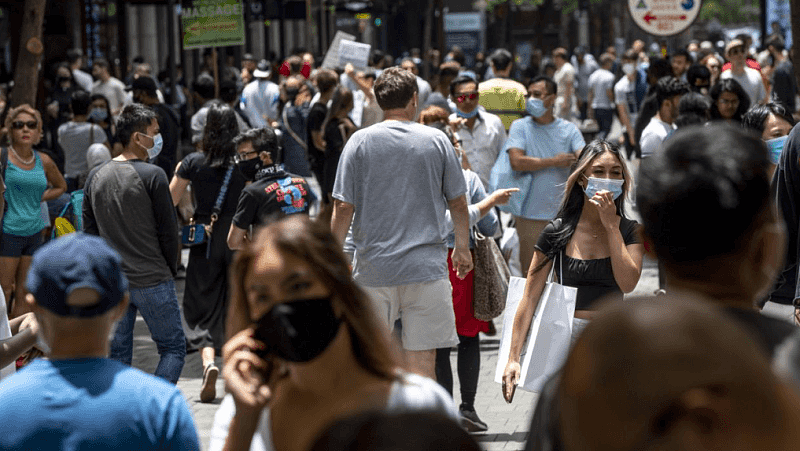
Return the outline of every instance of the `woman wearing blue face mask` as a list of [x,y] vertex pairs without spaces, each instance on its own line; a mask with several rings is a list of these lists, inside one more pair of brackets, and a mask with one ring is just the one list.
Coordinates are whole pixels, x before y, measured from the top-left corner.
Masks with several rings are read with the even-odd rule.
[[230,338],[223,348],[225,363],[223,373],[228,393],[216,414],[211,432],[209,450],[306,451],[333,421],[368,411],[434,411],[456,420],[458,414],[451,397],[434,380],[403,372],[400,368],[388,332],[374,312],[369,296],[354,282],[341,247],[325,224],[315,223],[303,215],[293,215],[262,229],[251,244],[237,254],[231,273],[231,297],[226,326]]
[[770,174],[774,173],[775,168],[779,161],[781,154],[789,133],[795,124],[794,117],[780,104],[771,102],[765,105],[759,105],[752,108],[746,112],[742,119],[742,126],[747,129],[751,129],[759,134],[762,140],[765,141],[769,150],[772,163],[772,169]]
[[119,141],[116,134],[116,130],[107,98],[101,94],[93,94],[91,97],[91,103],[88,116],[87,121],[95,124],[101,127],[105,133],[110,146],[110,150],[112,157],[120,154],[123,150],[122,145]]
[[509,359],[503,378],[505,384],[510,385],[519,380],[520,370],[519,357],[537,306],[552,266],[556,264],[555,273],[562,285],[578,287],[572,336],[576,337],[592,316],[596,301],[603,299],[622,299],[624,293],[632,292],[640,279],[644,249],[639,236],[639,223],[625,217],[624,200],[630,189],[631,177],[617,146],[605,140],[595,140],[583,148],[566,183],[565,196],[556,217],[543,231],[535,247],[534,256],[527,275],[526,286],[515,317]]

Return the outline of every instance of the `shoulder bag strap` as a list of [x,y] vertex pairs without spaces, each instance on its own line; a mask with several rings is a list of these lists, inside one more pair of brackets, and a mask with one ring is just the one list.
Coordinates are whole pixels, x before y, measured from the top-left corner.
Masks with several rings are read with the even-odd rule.
[[225,199],[227,193],[228,187],[232,174],[234,168],[234,164],[230,164],[228,168],[222,185],[219,192],[214,206],[212,211],[211,226],[217,220],[222,210],[222,206]]
[[218,219],[222,209],[222,206],[226,196],[231,176],[235,165],[230,163],[224,179],[224,180],[217,197],[215,204],[213,208],[209,225],[205,227],[207,236],[206,249],[206,260],[210,259],[211,249],[211,242],[214,224]]
[[291,127],[288,121],[287,110],[289,109],[285,107],[282,112],[282,117],[285,128],[290,136],[303,148],[303,150],[307,151],[307,143],[298,136]]
[[1,151],[0,149],[0,171],[2,171],[2,175],[4,180],[6,179],[6,171],[8,159],[8,148],[3,146]]

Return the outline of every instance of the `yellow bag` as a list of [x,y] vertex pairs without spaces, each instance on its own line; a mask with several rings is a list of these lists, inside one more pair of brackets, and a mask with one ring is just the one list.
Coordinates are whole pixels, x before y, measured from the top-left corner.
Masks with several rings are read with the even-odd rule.
[[66,219],[62,217],[57,217],[55,220],[55,228],[54,232],[56,237],[60,237],[68,234],[76,232],[76,230],[72,224]]

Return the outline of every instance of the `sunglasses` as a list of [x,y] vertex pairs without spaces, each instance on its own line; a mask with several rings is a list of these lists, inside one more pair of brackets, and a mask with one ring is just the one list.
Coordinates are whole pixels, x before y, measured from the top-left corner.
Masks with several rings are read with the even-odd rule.
[[11,125],[13,129],[19,130],[23,129],[26,125],[29,129],[33,130],[37,129],[38,125],[38,121],[26,121],[28,122],[20,121],[14,121]]
[[729,53],[731,55],[743,54],[744,53],[744,49],[740,47],[738,47],[730,50]]
[[478,92],[472,92],[472,93],[459,96],[456,99],[458,103],[463,103],[467,100],[465,99],[473,100],[477,99],[479,95]]

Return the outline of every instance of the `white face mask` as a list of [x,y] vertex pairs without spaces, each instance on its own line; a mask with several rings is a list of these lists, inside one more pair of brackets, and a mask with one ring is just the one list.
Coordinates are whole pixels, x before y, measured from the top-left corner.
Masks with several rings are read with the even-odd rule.
[[625,63],[627,64],[623,64],[622,68],[623,72],[627,75],[633,74],[635,71],[635,65],[632,63]]

